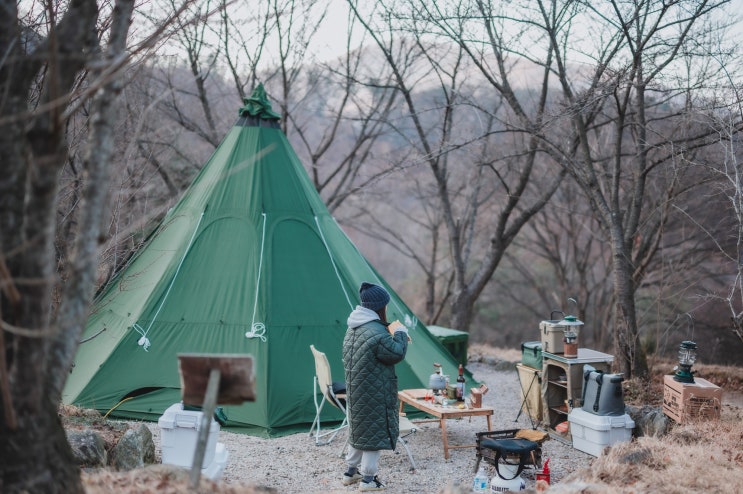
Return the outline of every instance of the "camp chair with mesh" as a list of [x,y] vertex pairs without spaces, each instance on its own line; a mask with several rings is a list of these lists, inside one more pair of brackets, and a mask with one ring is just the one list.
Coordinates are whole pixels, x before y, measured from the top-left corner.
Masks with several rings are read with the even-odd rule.
[[[316,446],[330,444],[339,432],[348,426],[348,418],[346,408],[345,382],[333,382],[330,367],[328,360],[325,354],[314,347],[314,345],[309,345],[315,359],[315,374],[313,382],[313,386],[314,392],[313,396],[316,410],[316,415],[309,433],[311,437],[314,434]],[[321,426],[321,413],[325,403],[329,403],[343,413],[343,420],[339,425],[323,430]],[[321,392],[322,397],[318,403],[318,396]]]

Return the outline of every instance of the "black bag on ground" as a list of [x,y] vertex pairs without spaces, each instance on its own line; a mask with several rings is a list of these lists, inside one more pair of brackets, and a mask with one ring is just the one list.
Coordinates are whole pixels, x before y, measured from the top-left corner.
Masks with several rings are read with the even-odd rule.
[[[539,447],[538,443],[522,438],[511,438],[507,439],[484,439],[481,443],[482,447],[490,449],[494,451],[495,457],[494,465],[498,476],[502,479],[507,480],[511,480],[519,476],[524,469],[532,454]],[[513,477],[507,478],[501,474],[498,466],[501,459],[508,465],[518,466],[516,473]],[[507,455],[515,456],[518,455],[519,459],[519,464],[507,462]]]

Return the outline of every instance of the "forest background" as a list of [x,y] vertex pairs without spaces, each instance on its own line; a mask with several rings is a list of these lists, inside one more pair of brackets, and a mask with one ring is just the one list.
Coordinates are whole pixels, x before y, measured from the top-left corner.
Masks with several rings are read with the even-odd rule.
[[[585,321],[580,345],[613,353],[619,370],[629,376],[645,374],[648,354],[673,355],[681,340],[696,340],[704,363],[743,365],[743,191],[740,133],[743,124],[740,1],[670,0],[547,1],[425,0],[266,0],[113,1],[73,0],[66,2],[3,2],[0,26],[0,248],[0,383],[3,477],[8,493],[28,489],[32,480],[59,492],[78,492],[79,484],[55,410],[93,295],[138,250],[156,223],[176,201],[236,119],[244,98],[261,82],[282,119],[281,124],[327,206],[357,246],[423,322],[469,331],[471,341],[511,348],[538,338],[538,323],[559,310]],[[53,458],[22,446],[43,441],[59,454]]]
[[114,212],[97,284],[104,284],[146,237],[154,222],[176,200],[234,122],[237,106],[261,82],[283,120],[282,126],[331,212],[363,253],[425,322],[470,332],[470,340],[510,348],[538,338],[538,324],[559,309],[586,322],[580,342],[589,347],[627,355],[629,373],[635,370],[636,353],[674,354],[681,340],[700,340],[700,356],[710,363],[743,364],[739,283],[740,222],[739,200],[740,52],[736,37],[735,4],[700,2],[610,2],[600,11],[583,2],[510,3],[500,8],[480,2],[452,2],[431,11],[425,2],[378,2],[359,7],[355,3],[307,1],[264,2],[252,8],[213,1],[191,4],[158,52],[130,69],[123,97],[127,107],[117,125],[118,142],[109,207]]

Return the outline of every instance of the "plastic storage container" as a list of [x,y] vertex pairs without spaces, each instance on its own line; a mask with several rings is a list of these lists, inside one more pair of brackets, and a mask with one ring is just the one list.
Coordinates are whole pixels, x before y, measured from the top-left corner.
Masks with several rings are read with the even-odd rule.
[[522,357],[521,364],[542,371],[542,345],[541,341],[533,341],[531,342],[525,342],[521,344]]
[[635,424],[627,413],[620,416],[602,416],[589,413],[580,408],[574,408],[568,415],[574,448],[595,456],[599,456],[605,447],[620,442],[631,440],[632,434]]
[[206,467],[202,469],[202,475],[214,481],[220,480],[229,456],[228,452],[223,443],[218,442],[216,445],[213,461]]
[[[184,411],[182,403],[177,403],[170,406],[157,421],[161,434],[162,463],[191,468],[201,425],[202,411]],[[217,442],[220,425],[212,418],[202,466],[202,470],[209,467],[212,463],[215,457]]]
[[564,332],[569,326],[559,325],[560,320],[545,320],[540,322],[539,326],[541,338],[542,351],[554,354],[560,354],[564,353],[564,344],[563,340],[564,336]]
[[625,414],[625,408],[622,385],[624,378],[622,374],[609,374],[599,371],[585,369],[582,398],[582,409],[587,412],[598,415],[611,415],[618,416]]

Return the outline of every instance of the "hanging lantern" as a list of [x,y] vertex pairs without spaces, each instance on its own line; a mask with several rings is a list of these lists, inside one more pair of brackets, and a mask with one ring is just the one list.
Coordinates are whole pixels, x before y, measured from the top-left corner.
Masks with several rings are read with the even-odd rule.
[[684,341],[680,344],[678,356],[679,362],[677,370],[673,378],[676,381],[684,383],[694,383],[694,378],[691,369],[696,360],[697,346],[695,342],[691,341]]

